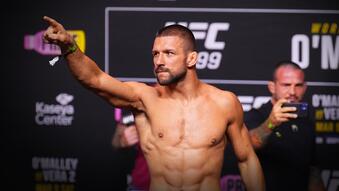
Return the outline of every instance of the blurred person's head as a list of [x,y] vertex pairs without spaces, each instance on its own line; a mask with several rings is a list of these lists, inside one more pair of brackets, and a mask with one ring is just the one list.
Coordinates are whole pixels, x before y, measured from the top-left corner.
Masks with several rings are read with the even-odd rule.
[[273,79],[269,82],[268,87],[269,90],[272,95],[272,102],[273,104],[278,100],[282,98],[289,100],[291,102],[300,102],[303,98],[304,95],[307,88],[305,80],[305,76],[304,72],[300,67],[300,66],[293,62],[289,61],[282,61],[277,64],[274,70],[273,75]]

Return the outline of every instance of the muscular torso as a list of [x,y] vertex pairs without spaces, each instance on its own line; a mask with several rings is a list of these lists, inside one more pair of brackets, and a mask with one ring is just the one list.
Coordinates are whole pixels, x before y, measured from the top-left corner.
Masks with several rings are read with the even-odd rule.
[[153,96],[149,96],[143,100],[147,112],[134,115],[139,134],[141,146],[147,160],[151,177],[151,190],[161,191],[166,190],[208,190],[210,191],[219,190],[219,178],[223,160],[223,153],[226,143],[225,132],[229,122],[227,118],[230,114],[223,101],[218,101],[224,99],[223,95],[221,91],[206,85],[206,92],[191,100],[186,102],[179,99],[171,99],[165,95],[157,94]]

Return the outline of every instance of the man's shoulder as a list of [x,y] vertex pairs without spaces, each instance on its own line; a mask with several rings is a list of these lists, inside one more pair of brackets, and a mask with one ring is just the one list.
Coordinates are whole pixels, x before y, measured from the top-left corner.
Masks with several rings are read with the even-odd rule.
[[145,83],[132,81],[128,81],[130,82],[124,82],[134,89],[137,93],[142,94],[156,93],[157,89],[157,85],[150,85]]
[[232,91],[224,90],[209,84],[205,84],[205,85],[210,92],[213,93],[218,96],[223,96],[227,98],[228,96],[228,98],[232,98],[232,100],[235,96],[236,97],[234,93]]
[[233,108],[233,110],[236,106],[236,108],[240,106],[240,103],[236,95],[231,91],[223,90],[213,86],[209,85],[208,87],[209,87],[207,91],[205,91],[206,95],[211,99],[216,102],[219,106],[221,106],[226,109],[227,108]]

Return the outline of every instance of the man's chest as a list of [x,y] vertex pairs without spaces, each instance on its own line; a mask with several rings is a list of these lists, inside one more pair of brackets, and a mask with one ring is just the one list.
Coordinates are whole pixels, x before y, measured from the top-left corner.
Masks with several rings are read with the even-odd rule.
[[148,122],[150,126],[152,136],[155,140],[160,141],[169,145],[186,145],[191,147],[194,146],[204,146],[213,145],[219,143],[224,137],[227,124],[227,116],[224,111],[224,110],[217,107],[212,104],[207,104],[203,103],[197,104],[192,103],[192,104],[183,105],[172,103],[167,103],[163,104],[160,104],[156,107],[150,110]]

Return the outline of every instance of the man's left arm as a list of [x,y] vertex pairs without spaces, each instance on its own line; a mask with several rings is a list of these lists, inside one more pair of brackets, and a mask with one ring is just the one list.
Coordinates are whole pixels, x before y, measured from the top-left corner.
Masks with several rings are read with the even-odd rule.
[[263,172],[260,163],[254,150],[251,144],[248,131],[246,127],[243,122],[243,111],[240,103],[236,97],[234,97],[234,102],[230,104],[233,106],[228,108],[232,108],[232,115],[227,131],[227,135],[232,143],[235,154],[238,160],[238,164],[241,176],[246,188],[246,190],[251,191],[261,191],[265,190],[265,184]]

